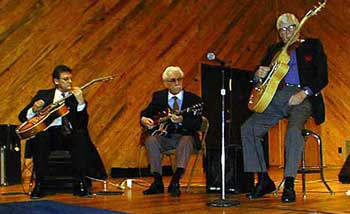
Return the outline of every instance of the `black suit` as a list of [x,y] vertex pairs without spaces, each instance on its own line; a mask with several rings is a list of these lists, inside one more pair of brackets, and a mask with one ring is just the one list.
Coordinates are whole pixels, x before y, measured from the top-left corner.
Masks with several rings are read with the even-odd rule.
[[[87,106],[82,111],[78,112],[77,109],[78,103],[73,95],[65,100],[65,104],[70,110],[67,116],[66,116],[70,123],[72,128],[72,133],[68,135],[63,135],[59,126],[53,126],[44,132],[37,134],[34,138],[29,140],[29,145],[30,145],[33,157],[34,167],[37,179],[42,179],[46,174],[48,170],[47,167],[49,151],[57,147],[61,148],[62,146],[71,151],[74,171],[76,178],[81,179],[87,175],[100,178],[105,178],[106,176],[104,167],[96,149],[90,139],[87,127],[88,123],[88,119]],[[48,90],[39,90],[32,100],[19,114],[19,120],[24,123],[27,119],[27,112],[33,105],[35,101],[42,99],[45,103],[44,107],[53,103],[55,89],[50,89]]]

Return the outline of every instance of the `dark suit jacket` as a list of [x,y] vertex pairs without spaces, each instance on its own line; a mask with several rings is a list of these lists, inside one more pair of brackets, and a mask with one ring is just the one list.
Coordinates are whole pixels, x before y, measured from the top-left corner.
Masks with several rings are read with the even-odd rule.
[[[78,113],[77,108],[78,103],[74,96],[74,94],[65,100],[65,104],[70,110],[67,117],[71,124],[73,129],[73,132],[79,130],[84,130],[89,140],[87,144],[89,148],[87,148],[90,154],[87,158],[89,165],[88,175],[94,177],[104,179],[106,178],[106,173],[101,159],[96,148],[90,139],[87,126],[88,126],[88,118],[87,107],[82,111]],[[28,121],[26,117],[28,109],[32,107],[35,101],[40,99],[44,100],[45,104],[44,108],[49,105],[53,103],[55,89],[49,89],[47,90],[39,90],[29,104],[20,112],[19,116],[19,120],[22,122]],[[30,147],[35,143],[35,138],[31,138],[26,145]],[[26,148],[26,151],[31,152],[31,148]],[[41,155],[39,154],[32,154],[35,155]],[[86,139],[85,137],[81,139]],[[27,155],[30,156],[30,154]]]
[[[198,136],[197,131],[200,130],[202,120],[200,115],[193,115],[193,113],[183,113],[183,119],[182,126],[180,126],[178,132],[184,135],[190,135],[194,136],[195,140],[195,148],[198,149],[201,147]],[[163,111],[171,107],[168,104],[168,90],[167,89],[159,91],[153,93],[152,100],[148,106],[141,112],[141,116],[151,118],[158,113]],[[190,107],[196,104],[203,103],[200,97],[190,92],[184,91],[184,96],[182,105],[182,109]],[[171,126],[168,130],[171,133],[173,130]]]
[[[301,87],[309,87],[313,91],[314,95],[308,98],[312,105],[312,114],[317,124],[321,124],[325,119],[325,109],[324,102],[322,96],[321,91],[328,83],[328,73],[327,58],[324,52],[323,47],[319,39],[306,39],[301,45],[296,48],[296,52],[297,58],[299,75]],[[261,60],[261,65],[268,66],[271,62],[276,53],[281,50],[284,45],[282,42],[277,43],[277,44],[270,46],[265,57]]]

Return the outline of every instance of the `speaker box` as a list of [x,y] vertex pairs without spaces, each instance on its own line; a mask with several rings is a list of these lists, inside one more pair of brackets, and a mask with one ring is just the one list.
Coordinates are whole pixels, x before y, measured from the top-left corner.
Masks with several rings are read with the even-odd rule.
[[[248,108],[248,102],[252,86],[250,82],[252,72],[245,70],[205,64],[201,64],[202,86],[202,97],[204,104],[203,114],[208,118],[210,125],[206,140],[207,154],[205,162],[207,183],[207,192],[218,191],[221,187],[221,163],[220,159],[221,155],[222,131],[222,101],[221,90],[223,86],[226,94],[225,97],[224,113],[225,119],[224,123],[225,125],[225,144],[226,158],[225,162],[226,168],[225,173],[226,187],[225,191],[234,193],[245,192],[253,185],[253,175],[244,173],[243,170],[243,160],[240,131],[241,126],[252,113]],[[265,157],[268,164],[268,148],[267,139],[263,144],[265,152]]]
[[5,185],[16,184],[21,183],[21,170],[20,153],[21,155],[20,148],[20,140],[16,134],[15,130],[17,126],[15,125],[0,125],[0,185]]
[[342,183],[346,183],[346,184],[350,183],[350,155],[348,155],[348,156],[342,167],[342,168],[338,175],[338,180]]

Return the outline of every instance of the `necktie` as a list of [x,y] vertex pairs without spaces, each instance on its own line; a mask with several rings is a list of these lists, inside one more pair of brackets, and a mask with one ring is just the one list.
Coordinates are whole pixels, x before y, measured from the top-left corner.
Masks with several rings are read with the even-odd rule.
[[177,100],[178,99],[175,95],[173,98],[174,100],[173,107],[173,111],[174,111],[178,112],[179,110],[179,106]]
[[[68,116],[63,116],[62,119],[62,133],[63,135],[67,135],[71,134],[72,130],[70,126],[70,123],[67,117]],[[65,96],[65,95],[63,92],[62,95],[63,99]]]

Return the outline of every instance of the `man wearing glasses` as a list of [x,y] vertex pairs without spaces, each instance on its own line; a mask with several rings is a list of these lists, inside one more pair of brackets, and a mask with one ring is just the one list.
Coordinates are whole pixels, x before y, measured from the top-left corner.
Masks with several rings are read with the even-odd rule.
[[[320,40],[316,39],[300,39],[299,31],[288,50],[289,58],[289,69],[285,77],[281,82],[269,106],[261,113],[255,113],[241,126],[241,136],[243,148],[244,160],[244,168],[246,172],[258,173],[258,181],[248,196],[251,199],[259,198],[268,193],[272,192],[276,189],[274,183],[268,175],[263,150],[261,143],[263,138],[270,128],[276,124],[281,118],[288,118],[288,126],[285,138],[285,168],[284,172],[285,184],[281,200],[283,202],[294,202],[296,198],[294,188],[294,179],[297,173],[299,163],[304,146],[304,139],[302,135],[302,130],[307,119],[312,116],[318,125],[324,122],[325,115],[323,99],[320,92],[328,83],[327,59]],[[276,25],[279,35],[282,41],[270,47],[254,75],[253,82],[257,82],[260,79],[264,80],[268,75],[270,70],[269,66],[274,57],[290,39],[295,31],[299,23],[298,19],[294,15],[289,13],[285,13],[278,18]]]
[[184,74],[180,67],[174,66],[168,66],[162,74],[163,83],[166,89],[159,91],[153,93],[152,101],[149,104],[141,113],[140,121],[143,126],[149,128],[157,124],[157,120],[155,116],[171,108],[170,119],[170,123],[165,133],[161,135],[157,134],[148,136],[144,142],[147,150],[147,155],[151,170],[151,174],[154,176],[154,180],[149,189],[142,192],[146,195],[164,193],[164,185],[162,179],[161,153],[165,151],[176,149],[176,170],[172,178],[167,192],[173,197],[177,197],[181,195],[179,181],[184,172],[191,153],[192,153],[194,149],[200,149],[199,137],[196,131],[200,129],[201,123],[201,116],[192,112],[187,112],[182,114],[178,114],[181,110],[202,103],[201,98],[194,94],[182,89]]
[[39,133],[33,138],[29,140],[30,150],[32,151],[34,168],[36,180],[36,184],[31,194],[31,198],[35,199],[43,197],[45,193],[42,187],[43,181],[48,172],[48,159],[49,153],[52,149],[64,147],[71,152],[73,165],[73,172],[76,179],[76,188],[73,194],[83,197],[88,197],[91,195],[88,189],[86,177],[88,173],[93,171],[100,175],[95,174],[92,176],[105,177],[105,172],[101,160],[94,146],[91,142],[87,129],[88,123],[87,103],[84,99],[83,94],[80,88],[72,86],[72,69],[64,65],[57,65],[53,71],[52,78],[55,88],[44,90],[39,90],[32,100],[19,114],[19,121],[24,122],[36,116],[43,108],[68,96],[64,101],[69,110],[68,114],[54,120],[46,131]]

